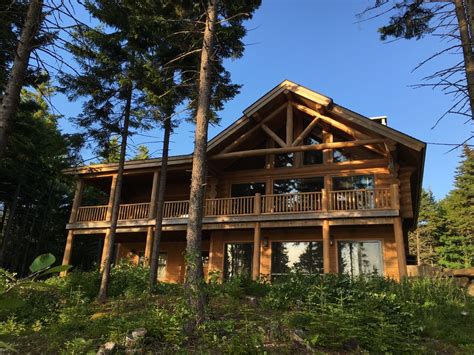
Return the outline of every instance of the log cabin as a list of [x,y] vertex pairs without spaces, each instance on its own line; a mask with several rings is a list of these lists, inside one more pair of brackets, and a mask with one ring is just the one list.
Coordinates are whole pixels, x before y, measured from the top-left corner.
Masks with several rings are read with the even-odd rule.
[[[208,164],[202,238],[202,255],[205,275],[213,274],[225,279],[237,276],[274,280],[292,271],[303,273],[348,273],[352,275],[375,273],[399,280],[407,274],[407,232],[416,225],[423,172],[426,144],[387,126],[386,117],[368,118],[337,104],[330,98],[290,81],[285,80],[243,111],[243,116],[208,142]],[[150,259],[161,159],[126,161],[114,255],[115,262],[125,259],[146,265]],[[63,264],[80,263],[81,255],[73,257],[75,244],[93,239],[98,241],[98,260],[107,242],[117,174],[117,163],[76,167],[65,170],[65,174],[73,175],[77,184],[70,217]],[[165,282],[182,282],[184,278],[184,261],[192,155],[170,156],[163,218],[163,231],[159,261],[159,279]],[[88,188],[103,192],[101,202],[87,200]]]

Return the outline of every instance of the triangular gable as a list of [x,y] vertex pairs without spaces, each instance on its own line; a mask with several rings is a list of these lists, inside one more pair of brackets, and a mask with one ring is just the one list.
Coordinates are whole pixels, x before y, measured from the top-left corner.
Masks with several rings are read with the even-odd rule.
[[[302,108],[310,112],[317,107],[324,107],[325,111],[333,114],[358,129],[381,137],[390,139],[407,147],[416,151],[420,151],[425,148],[425,144],[418,140],[394,129],[374,122],[369,118],[354,112],[342,106],[333,103],[331,98],[311,90],[289,80],[285,80],[278,85],[258,100],[243,111],[244,115],[238,120],[211,140],[208,145],[208,151],[215,153],[222,149],[222,144],[226,141],[232,140],[232,137],[239,137],[254,126],[256,122],[254,118],[261,110],[275,102],[284,95],[290,93],[306,104]],[[221,144],[221,149],[214,150]]]

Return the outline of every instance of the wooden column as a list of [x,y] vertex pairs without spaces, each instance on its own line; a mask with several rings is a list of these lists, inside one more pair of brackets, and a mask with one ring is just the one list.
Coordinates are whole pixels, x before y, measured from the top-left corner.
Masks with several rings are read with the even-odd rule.
[[322,231],[323,239],[323,265],[324,273],[330,273],[331,271],[330,244],[330,231],[329,220],[325,219],[323,221]]
[[399,185],[397,184],[392,184],[391,187],[391,198],[392,208],[398,210],[400,209],[400,204]]
[[[106,216],[106,221],[110,223],[111,219],[113,206],[114,202],[116,186],[117,182],[117,175],[115,174],[112,178],[108,204]],[[110,228],[108,228],[106,232],[103,247],[101,259],[100,270],[102,270],[105,262],[105,251],[107,250],[109,242],[110,242]]]
[[261,238],[261,227],[260,222],[256,222],[255,224],[254,231],[254,239],[253,252],[252,273],[252,280],[258,280],[258,279],[260,275],[260,260]]
[[[78,210],[80,206],[82,198],[82,194],[84,186],[84,182],[83,179],[79,178],[76,183],[76,187],[69,220],[69,224],[75,223],[77,216]],[[62,265],[70,265],[74,235],[73,230],[69,230],[68,233],[65,249],[64,251]],[[66,271],[61,272],[61,276],[65,276],[68,272]]]
[[[150,197],[149,218],[150,219],[156,218],[157,200],[157,195],[159,180],[159,172],[155,171],[153,175],[152,188]],[[146,266],[149,266],[151,258],[151,254],[153,242],[154,230],[154,226],[148,226],[147,229],[146,242],[144,256],[144,262]]]
[[399,275],[400,279],[401,279],[407,276],[407,272],[406,257],[403,232],[401,217],[395,217],[393,221],[394,233],[397,252],[397,258],[399,271]]
[[[66,245],[64,252],[63,258],[62,265],[70,265],[71,260],[72,250],[73,241],[74,237],[73,230],[69,230],[68,233]],[[59,276],[65,276],[67,275],[67,271],[62,271]]]
[[[331,164],[333,161],[333,150],[331,149],[324,149],[323,152],[323,164]],[[333,143],[333,135],[330,133],[326,131],[323,131],[323,144],[326,143]]]
[[286,132],[286,145],[289,146],[293,143],[293,105],[289,102],[287,106],[287,113]]

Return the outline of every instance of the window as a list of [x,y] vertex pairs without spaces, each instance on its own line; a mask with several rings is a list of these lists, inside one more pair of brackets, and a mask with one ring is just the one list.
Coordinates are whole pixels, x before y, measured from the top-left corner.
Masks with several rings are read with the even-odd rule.
[[253,243],[226,243],[224,253],[224,279],[228,280],[229,279],[236,276],[244,278],[250,278],[252,269]]
[[[322,164],[323,162],[323,152],[320,150],[316,151],[305,151],[303,154],[303,161],[304,165]],[[311,136],[309,136],[305,138],[304,143],[306,145],[321,144],[321,141]]]
[[157,272],[159,281],[160,280],[162,280],[166,278],[167,257],[167,253],[161,253],[159,254],[158,263],[158,272]]
[[358,276],[364,274],[376,274],[383,275],[383,267],[381,247],[381,242],[377,241],[366,241],[360,242],[350,241],[338,242],[339,256],[339,271],[342,273],[346,273],[352,276]]
[[279,167],[292,167],[294,164],[294,154],[292,153],[284,153],[282,154],[277,154],[275,155],[275,159],[274,166],[278,168]]
[[374,189],[374,175],[355,175],[357,176],[335,177],[333,179],[333,190],[348,190],[369,189]]
[[231,196],[234,197],[254,196],[256,193],[265,194],[265,183],[258,183],[250,182],[252,183],[232,184],[231,189]]
[[318,274],[323,272],[323,249],[322,242],[272,242],[271,267],[271,271],[272,281],[286,275],[290,272],[296,272],[304,274]]
[[301,192],[315,192],[320,191],[324,186],[324,177],[314,177],[316,178],[299,179],[295,179],[275,180],[273,186],[273,193],[276,194],[294,193]]
[[202,262],[204,266],[209,263],[209,251],[202,251],[201,254]]

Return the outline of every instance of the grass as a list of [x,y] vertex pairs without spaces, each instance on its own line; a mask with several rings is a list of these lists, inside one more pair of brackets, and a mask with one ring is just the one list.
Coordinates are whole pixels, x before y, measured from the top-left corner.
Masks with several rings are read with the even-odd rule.
[[[73,272],[66,279],[55,278],[14,289],[15,296],[24,300],[23,304],[12,309],[0,308],[0,347],[21,353],[50,353],[79,354],[96,352],[100,344],[113,340],[125,351],[125,336],[132,330],[143,327],[147,329],[148,335],[137,347],[145,351],[156,353],[299,353],[307,351],[307,346],[321,353],[443,353],[450,354],[474,352],[474,300],[446,279],[412,279],[400,283],[378,277],[354,279],[341,275],[306,276],[292,275],[285,281],[272,285],[236,279],[224,284],[213,282],[206,286],[208,301],[207,318],[190,338],[184,334],[183,327],[190,314],[180,285],[161,284],[151,293],[147,288],[147,269],[121,265],[113,269],[110,301],[100,305],[94,299],[98,288],[99,276],[97,272]],[[0,293],[5,284],[0,281]]]

